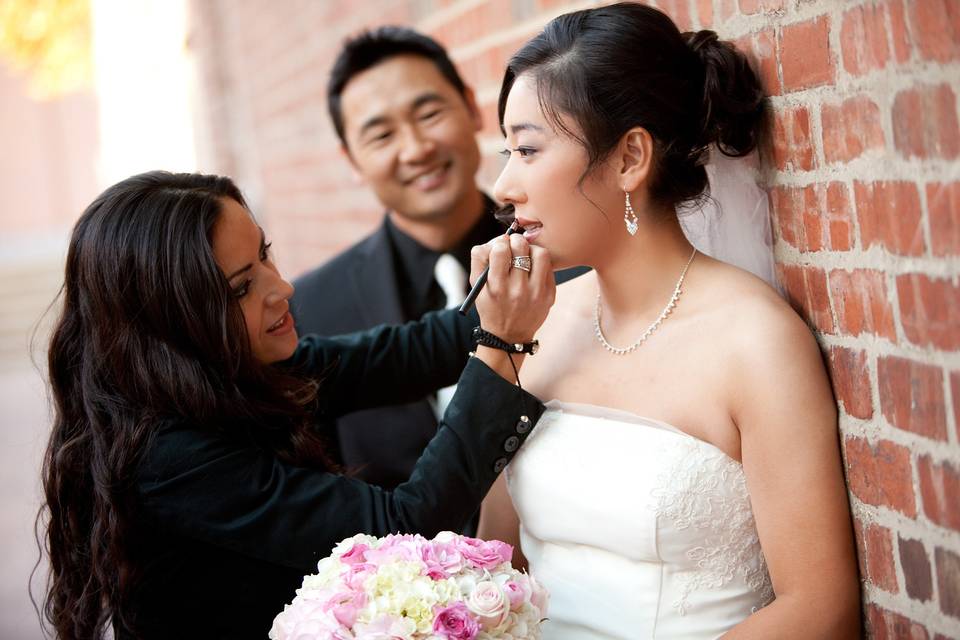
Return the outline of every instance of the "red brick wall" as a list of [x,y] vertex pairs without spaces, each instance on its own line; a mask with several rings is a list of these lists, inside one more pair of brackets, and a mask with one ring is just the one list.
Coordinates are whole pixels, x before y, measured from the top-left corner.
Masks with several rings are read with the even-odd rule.
[[[828,361],[840,409],[840,427],[864,586],[864,608],[869,638],[960,639],[960,206],[960,131],[956,93],[960,76],[960,2],[950,0],[658,0],[683,28],[711,28],[751,52],[766,85],[775,114],[773,141],[763,161],[775,217],[776,253],[780,276],[793,304],[814,328]],[[410,24],[440,39],[449,49],[467,81],[476,89],[484,113],[482,185],[490,186],[499,169],[495,102],[505,58],[554,15],[594,3],[541,0],[402,0],[362,3],[195,0],[192,47],[200,64],[206,107],[201,117],[207,170],[234,174],[273,234],[286,271],[296,273],[324,260],[377,225],[380,207],[361,185],[354,184],[325,113],[323,83],[343,35],[386,21]]]

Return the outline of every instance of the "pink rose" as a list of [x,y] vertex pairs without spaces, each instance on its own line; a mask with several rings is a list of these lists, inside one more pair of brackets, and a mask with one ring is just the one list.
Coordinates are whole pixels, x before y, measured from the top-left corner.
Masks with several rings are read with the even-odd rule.
[[510,611],[510,603],[506,593],[494,582],[487,580],[477,584],[466,600],[466,605],[470,612],[477,616],[483,629],[488,631],[499,627],[506,619]]
[[480,631],[480,625],[471,615],[466,606],[461,602],[456,602],[444,608],[437,610],[432,633],[450,640],[473,640]]
[[331,616],[326,612],[326,608],[321,602],[314,600],[295,598],[293,602],[285,607],[284,611],[275,618],[269,634],[270,640],[300,640],[308,638],[314,640],[352,640],[352,634]]
[[345,591],[335,595],[327,601],[324,608],[335,618],[338,623],[348,628],[352,627],[355,623],[359,610],[366,604],[367,598],[365,592],[357,592]]
[[547,616],[547,612],[549,596],[547,591],[543,586],[539,584],[533,576],[528,576],[530,582],[531,594],[531,604],[538,609],[538,610],[542,619]]
[[350,565],[366,562],[366,553],[370,548],[368,545],[360,543],[356,544],[348,551],[340,557],[340,561],[345,564]]
[[421,546],[421,559],[425,566],[425,574],[435,580],[441,580],[459,572],[463,568],[464,558],[453,543],[435,543]]
[[531,596],[531,589],[526,581],[518,581],[510,580],[502,586],[509,600],[511,610],[515,611],[520,609],[523,605]]
[[364,582],[369,575],[376,572],[376,566],[369,563],[360,563],[351,565],[344,571],[339,576],[346,586],[355,591],[362,591],[364,587]]
[[406,539],[400,536],[389,536],[387,541],[376,549],[371,549],[367,551],[365,556],[367,561],[378,566],[386,565],[399,560],[406,561],[411,561],[416,560],[418,555],[415,551],[416,542],[412,538]]
[[513,549],[511,545],[495,540],[485,541],[474,538],[464,537],[456,539],[457,548],[465,559],[481,569],[492,569],[500,564],[511,560]]

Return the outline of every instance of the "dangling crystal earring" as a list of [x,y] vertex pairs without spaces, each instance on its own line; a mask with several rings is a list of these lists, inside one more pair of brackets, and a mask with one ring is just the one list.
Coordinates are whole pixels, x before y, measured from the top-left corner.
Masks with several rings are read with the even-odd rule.
[[631,236],[635,236],[638,230],[638,218],[635,213],[631,204],[629,192],[625,192],[625,208],[624,219],[627,231]]

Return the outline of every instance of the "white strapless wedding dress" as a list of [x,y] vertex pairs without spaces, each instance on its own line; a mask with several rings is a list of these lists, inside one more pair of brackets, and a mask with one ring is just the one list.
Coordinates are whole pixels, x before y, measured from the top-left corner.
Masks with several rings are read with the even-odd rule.
[[760,547],[742,466],[717,448],[664,423],[617,410],[588,405],[551,401],[523,448],[507,469],[508,488],[521,521],[521,546],[533,575],[550,591],[549,620],[543,624],[543,640],[635,640],[643,638],[698,639],[717,638],[773,599],[773,591]]

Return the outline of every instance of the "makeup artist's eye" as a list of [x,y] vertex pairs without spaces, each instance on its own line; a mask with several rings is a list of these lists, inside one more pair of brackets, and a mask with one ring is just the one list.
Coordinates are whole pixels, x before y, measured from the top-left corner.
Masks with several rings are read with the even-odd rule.
[[241,298],[245,296],[249,291],[252,280],[247,278],[243,283],[233,289],[232,292],[235,298]]
[[261,261],[266,261],[270,256],[269,252],[272,246],[272,242],[265,244],[262,248],[260,257]]

